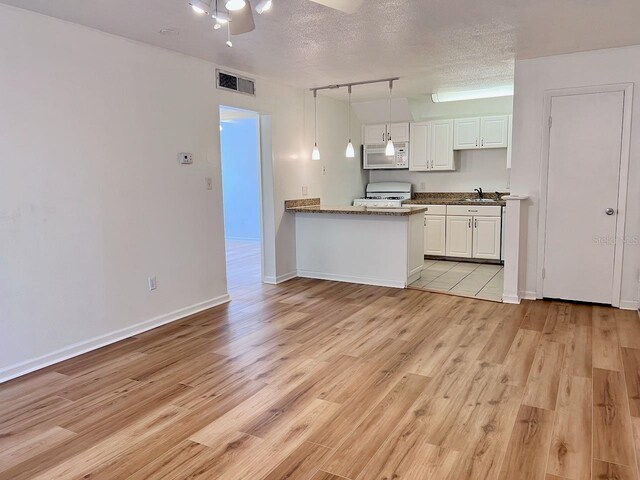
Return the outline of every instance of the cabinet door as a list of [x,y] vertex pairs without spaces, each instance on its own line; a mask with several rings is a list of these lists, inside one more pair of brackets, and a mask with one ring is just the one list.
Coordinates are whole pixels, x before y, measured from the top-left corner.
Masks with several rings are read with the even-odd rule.
[[458,150],[479,148],[480,118],[468,118],[466,119],[458,119],[454,120],[454,149]]
[[480,144],[481,148],[507,148],[508,144],[508,125],[509,119],[507,114],[502,116],[482,117],[481,119],[480,134]]
[[513,116],[509,114],[508,129],[508,135],[507,158],[507,169],[511,169],[512,146],[512,142],[513,120]]
[[425,171],[429,169],[431,161],[430,160],[431,151],[430,147],[431,139],[431,124],[428,122],[413,123],[411,129],[410,160],[409,169],[413,171]]
[[363,128],[363,132],[364,144],[367,145],[384,144],[386,141],[386,124],[379,124],[377,125],[365,125]]
[[446,216],[446,256],[457,257],[472,258],[472,239],[473,235],[472,228],[472,216]]
[[407,121],[402,123],[395,123],[391,124],[389,128],[391,136],[393,142],[406,142],[410,141],[410,125]]
[[500,260],[501,232],[501,217],[473,217],[473,258]]
[[446,216],[442,215],[425,215],[424,224],[425,228],[424,237],[424,255],[430,255],[445,256],[446,254],[445,240],[446,220]]
[[431,144],[431,169],[440,171],[455,170],[453,142],[453,120],[445,120],[443,121],[436,121],[432,122]]

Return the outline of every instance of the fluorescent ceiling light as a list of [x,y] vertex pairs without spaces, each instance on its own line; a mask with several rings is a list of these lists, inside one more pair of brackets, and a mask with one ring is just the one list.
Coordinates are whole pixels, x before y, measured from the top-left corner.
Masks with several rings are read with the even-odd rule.
[[240,10],[245,7],[247,1],[243,0],[227,0],[225,4],[225,8],[230,11],[235,11]]
[[264,12],[269,11],[272,7],[272,0],[260,0],[256,6],[256,11],[258,14],[262,14]]
[[190,0],[189,3],[192,7],[193,11],[200,15],[202,15],[206,13],[209,13],[210,9],[210,5],[207,3],[201,0]]
[[469,100],[510,96],[514,95],[514,89],[513,85],[503,86],[490,88],[464,91],[460,91],[440,92],[432,93],[432,100],[434,103]]

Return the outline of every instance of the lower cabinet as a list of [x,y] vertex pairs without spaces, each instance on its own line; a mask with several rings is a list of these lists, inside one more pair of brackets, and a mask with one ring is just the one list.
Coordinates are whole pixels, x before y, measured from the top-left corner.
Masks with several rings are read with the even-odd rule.
[[472,247],[473,243],[473,239],[472,216],[446,216],[446,256],[467,258],[471,258],[473,253]]
[[425,215],[424,220],[424,255],[446,256],[445,240],[446,224],[446,215]]
[[473,258],[500,260],[501,224],[501,217],[473,217]]

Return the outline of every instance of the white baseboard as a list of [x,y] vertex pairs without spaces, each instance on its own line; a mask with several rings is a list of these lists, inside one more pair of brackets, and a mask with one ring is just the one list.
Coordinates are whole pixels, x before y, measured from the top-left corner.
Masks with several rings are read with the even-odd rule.
[[0,370],[0,384],[12,379],[65,360],[102,347],[158,327],[210,308],[229,302],[229,295],[225,294],[151,319],[119,330],[102,335],[74,344],[39,357],[6,367]]
[[620,303],[620,309],[629,310],[638,310],[640,307],[640,302],[636,301],[628,301],[622,300]]
[[521,303],[521,299],[519,295],[503,295],[502,298],[503,303],[512,304],[519,304]]
[[361,277],[342,275],[338,275],[314,272],[303,270],[298,270],[297,276],[305,278],[311,278],[325,280],[344,282],[377,286],[381,286],[395,288],[405,288],[406,284],[406,281],[398,281],[365,277]]
[[265,282],[263,283],[272,284],[279,284],[294,278],[298,276],[296,271],[294,271],[286,274],[277,276],[278,277],[272,276],[265,276],[263,280]]
[[534,300],[538,299],[537,294],[537,292],[533,291],[522,291],[521,293],[520,291],[520,296],[522,299],[529,300]]

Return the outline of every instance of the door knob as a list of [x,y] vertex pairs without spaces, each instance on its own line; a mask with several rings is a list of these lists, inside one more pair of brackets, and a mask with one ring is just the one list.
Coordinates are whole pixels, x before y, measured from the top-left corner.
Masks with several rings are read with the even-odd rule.
[[615,210],[612,208],[607,208],[605,211],[606,215],[608,215],[610,216],[615,214]]

